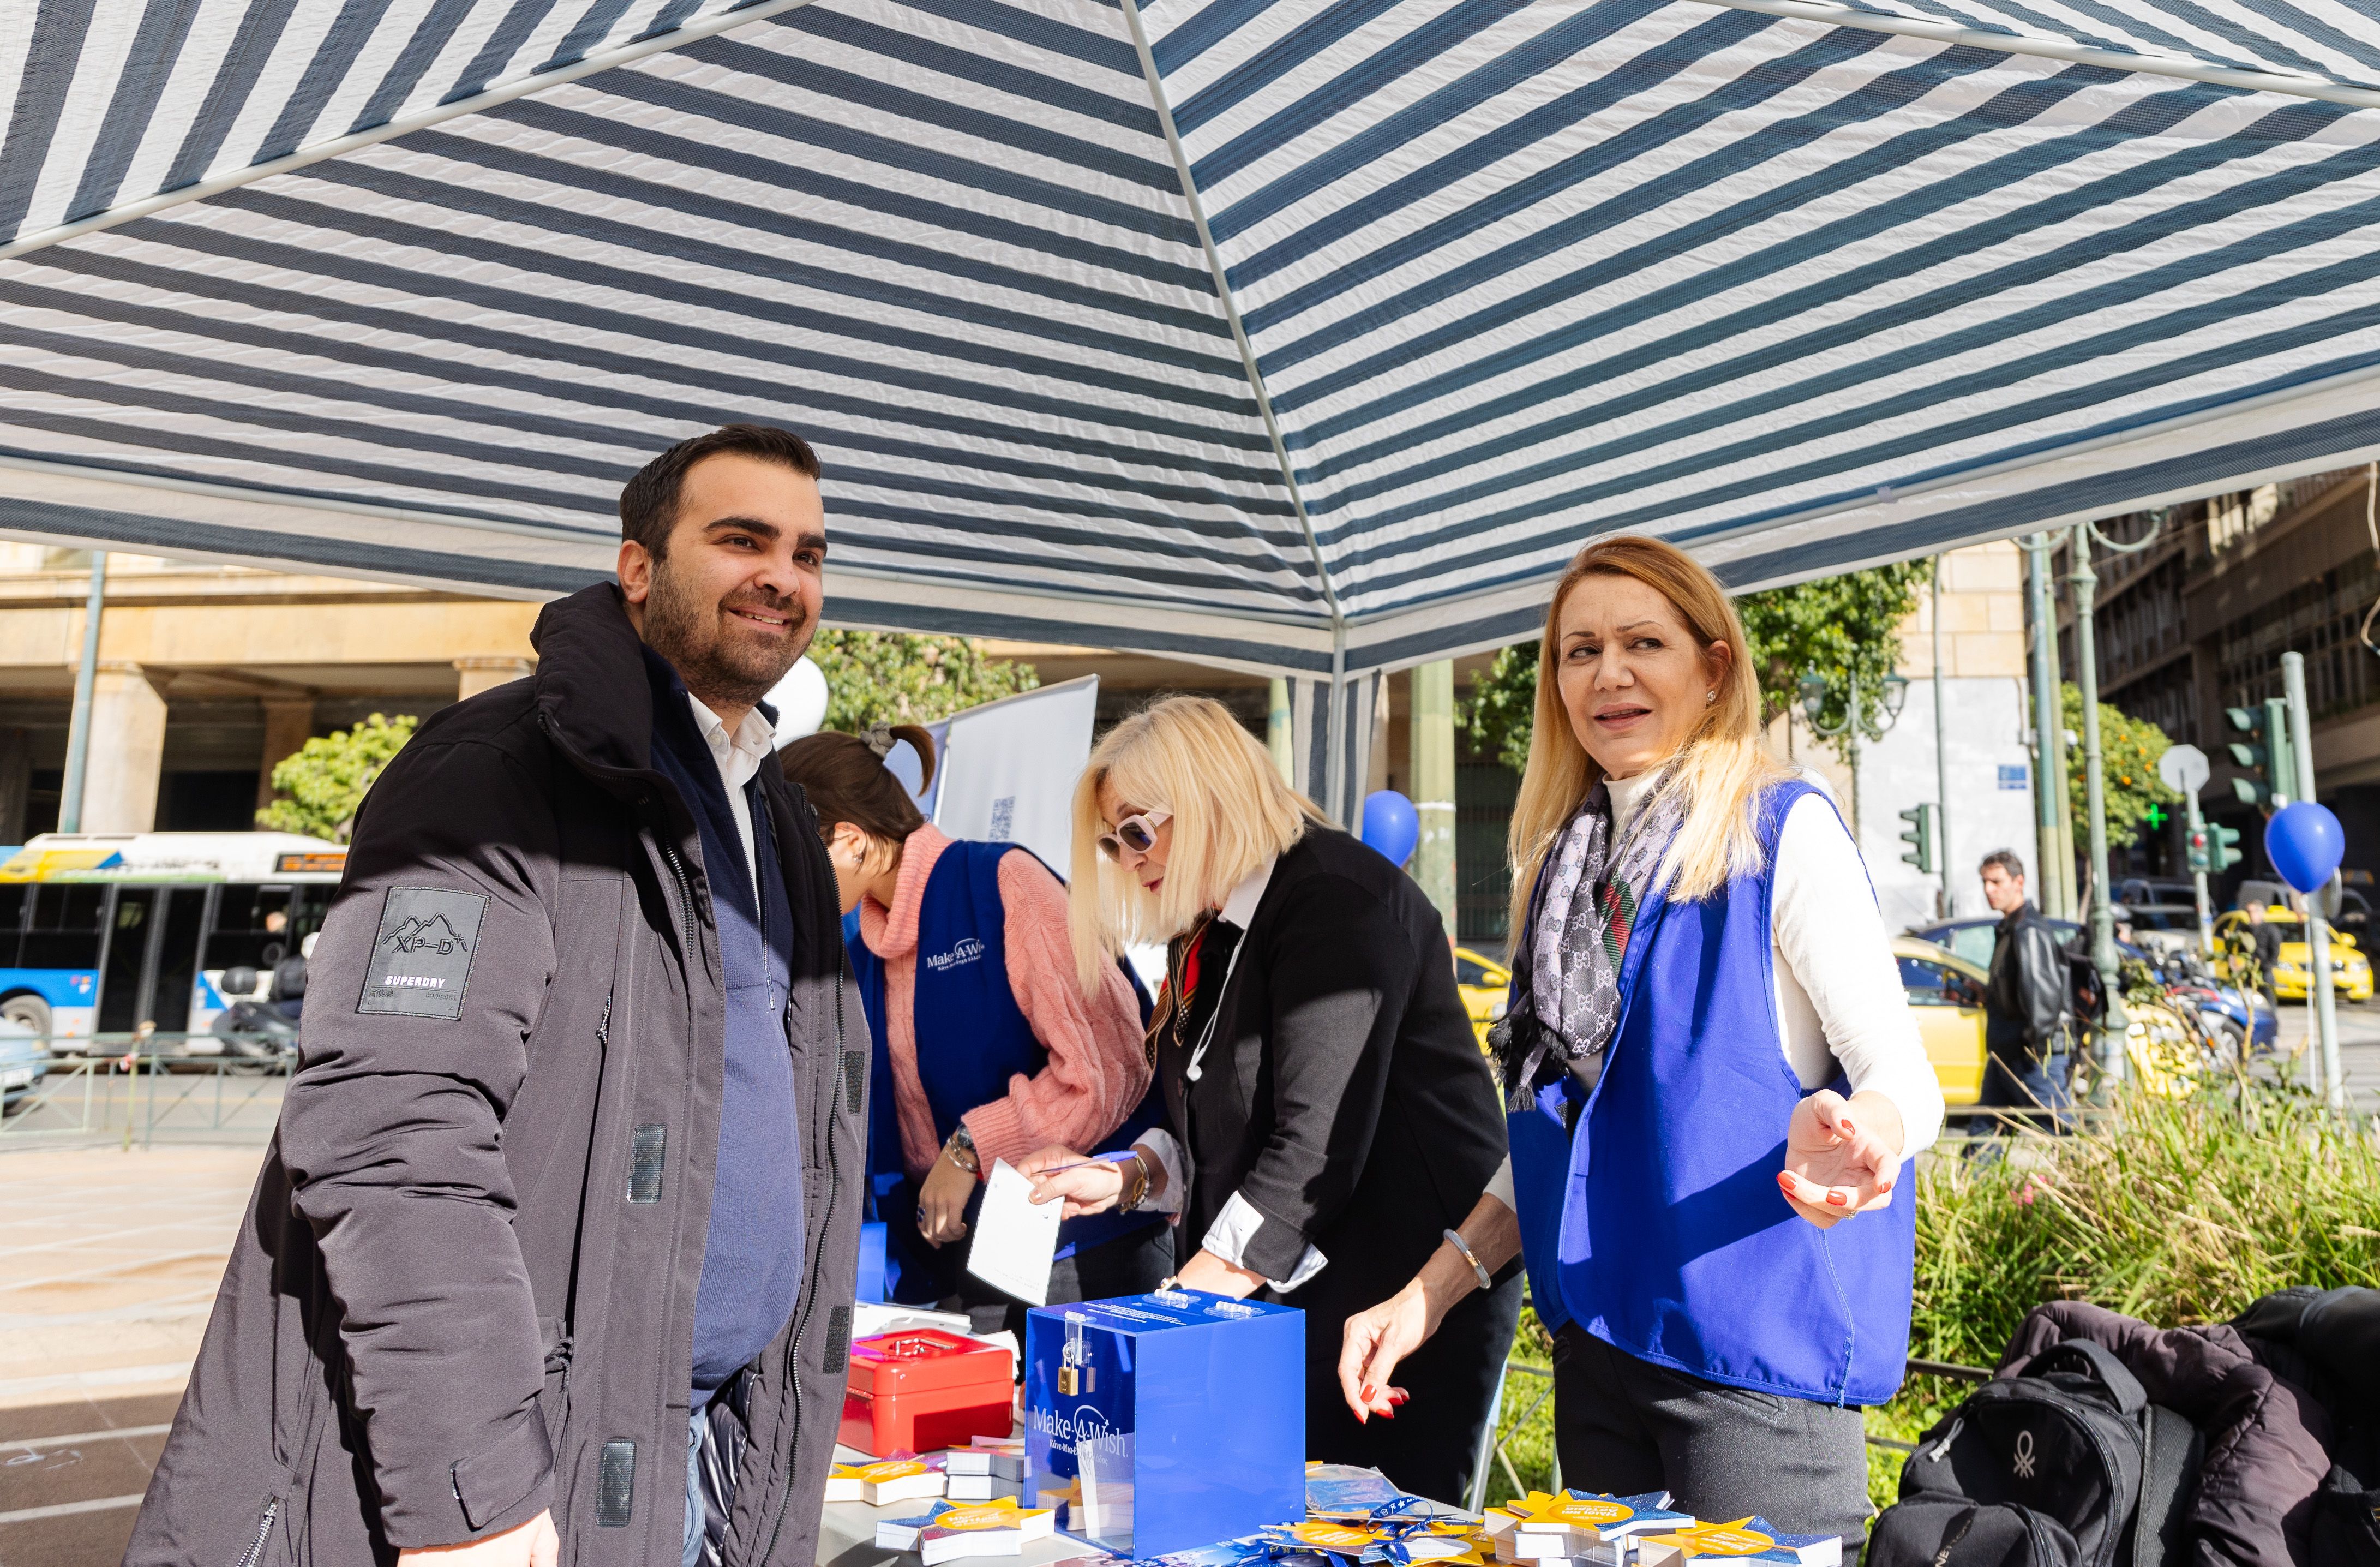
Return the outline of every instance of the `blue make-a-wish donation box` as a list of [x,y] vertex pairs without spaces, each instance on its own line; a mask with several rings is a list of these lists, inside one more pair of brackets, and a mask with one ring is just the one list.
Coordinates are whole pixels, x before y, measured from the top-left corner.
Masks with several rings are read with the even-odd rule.
[[1142,1559],[1248,1535],[1268,1524],[1297,1522],[1305,1516],[1304,1314],[1293,1308],[1188,1291],[1164,1293],[1033,1309],[1029,1314],[1025,1355],[1026,1506],[1064,1506],[1061,1526],[1116,1555]]

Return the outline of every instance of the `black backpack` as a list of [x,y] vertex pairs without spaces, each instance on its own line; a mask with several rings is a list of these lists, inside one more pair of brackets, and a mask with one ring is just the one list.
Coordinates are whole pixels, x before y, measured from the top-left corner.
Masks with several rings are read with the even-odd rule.
[[1923,1437],[1903,1468],[1899,1501],[1877,1518],[1865,1560],[1871,1567],[2160,1567],[2176,1549],[2191,1487],[2203,1450],[2198,1434],[2186,1418],[2149,1403],[2138,1379],[2102,1345],[2077,1338],[2034,1355],[2022,1376],[1985,1383]]

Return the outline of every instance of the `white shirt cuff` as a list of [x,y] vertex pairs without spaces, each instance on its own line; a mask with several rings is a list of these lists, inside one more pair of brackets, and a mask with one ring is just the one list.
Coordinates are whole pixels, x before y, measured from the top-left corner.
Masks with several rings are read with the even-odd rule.
[[[1260,1212],[1235,1191],[1202,1239],[1201,1248],[1233,1267],[1244,1268],[1245,1250],[1267,1221]],[[1266,1280],[1275,1290],[1284,1294],[1295,1290],[1315,1277],[1327,1264],[1328,1258],[1314,1246],[1308,1244],[1288,1280]]]
[[1143,1202],[1139,1210],[1177,1216],[1183,1209],[1186,1195],[1183,1172],[1183,1161],[1179,1145],[1169,1131],[1152,1127],[1139,1136],[1134,1146],[1153,1157],[1162,1168],[1165,1175],[1164,1190],[1161,1195],[1153,1194]]
[[1488,1183],[1483,1195],[1493,1197],[1501,1202],[1509,1210],[1517,1213],[1517,1206],[1512,1160],[1509,1152]]

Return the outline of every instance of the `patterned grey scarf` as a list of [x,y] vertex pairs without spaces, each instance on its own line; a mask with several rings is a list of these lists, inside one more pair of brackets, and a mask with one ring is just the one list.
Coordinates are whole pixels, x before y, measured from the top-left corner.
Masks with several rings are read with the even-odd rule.
[[1609,788],[1598,782],[1550,852],[1533,926],[1528,1002],[1537,1025],[1536,1040],[1516,1074],[1508,1070],[1507,1086],[1525,1094],[1548,1059],[1560,1059],[1590,1087],[1597,1077],[1620,1010],[1619,971],[1641,906],[1653,888],[1683,815],[1685,793],[1671,775],[1658,780],[1614,843]]

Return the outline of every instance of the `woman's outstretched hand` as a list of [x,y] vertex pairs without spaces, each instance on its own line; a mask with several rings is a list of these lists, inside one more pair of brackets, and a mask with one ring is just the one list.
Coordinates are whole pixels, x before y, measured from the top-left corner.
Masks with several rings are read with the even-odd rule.
[[1017,1164],[1019,1172],[1034,1179],[1031,1198],[1037,1204],[1062,1198],[1062,1221],[1108,1211],[1121,1197],[1128,1167],[1108,1160],[1087,1160],[1085,1155],[1054,1144],[1031,1154]]
[[1857,1213],[1888,1207],[1899,1173],[1903,1133],[1898,1110],[1885,1096],[1868,1091],[1847,1100],[1832,1090],[1820,1090],[1799,1100],[1789,1124],[1785,1161],[1778,1178],[1783,1194],[1799,1215],[1824,1229]]
[[1376,1415],[1391,1419],[1406,1397],[1404,1390],[1392,1386],[1390,1380],[1401,1361],[1417,1350],[1437,1330],[1439,1314],[1435,1311],[1418,1280],[1388,1299],[1346,1318],[1338,1371],[1343,1398],[1361,1424]]

